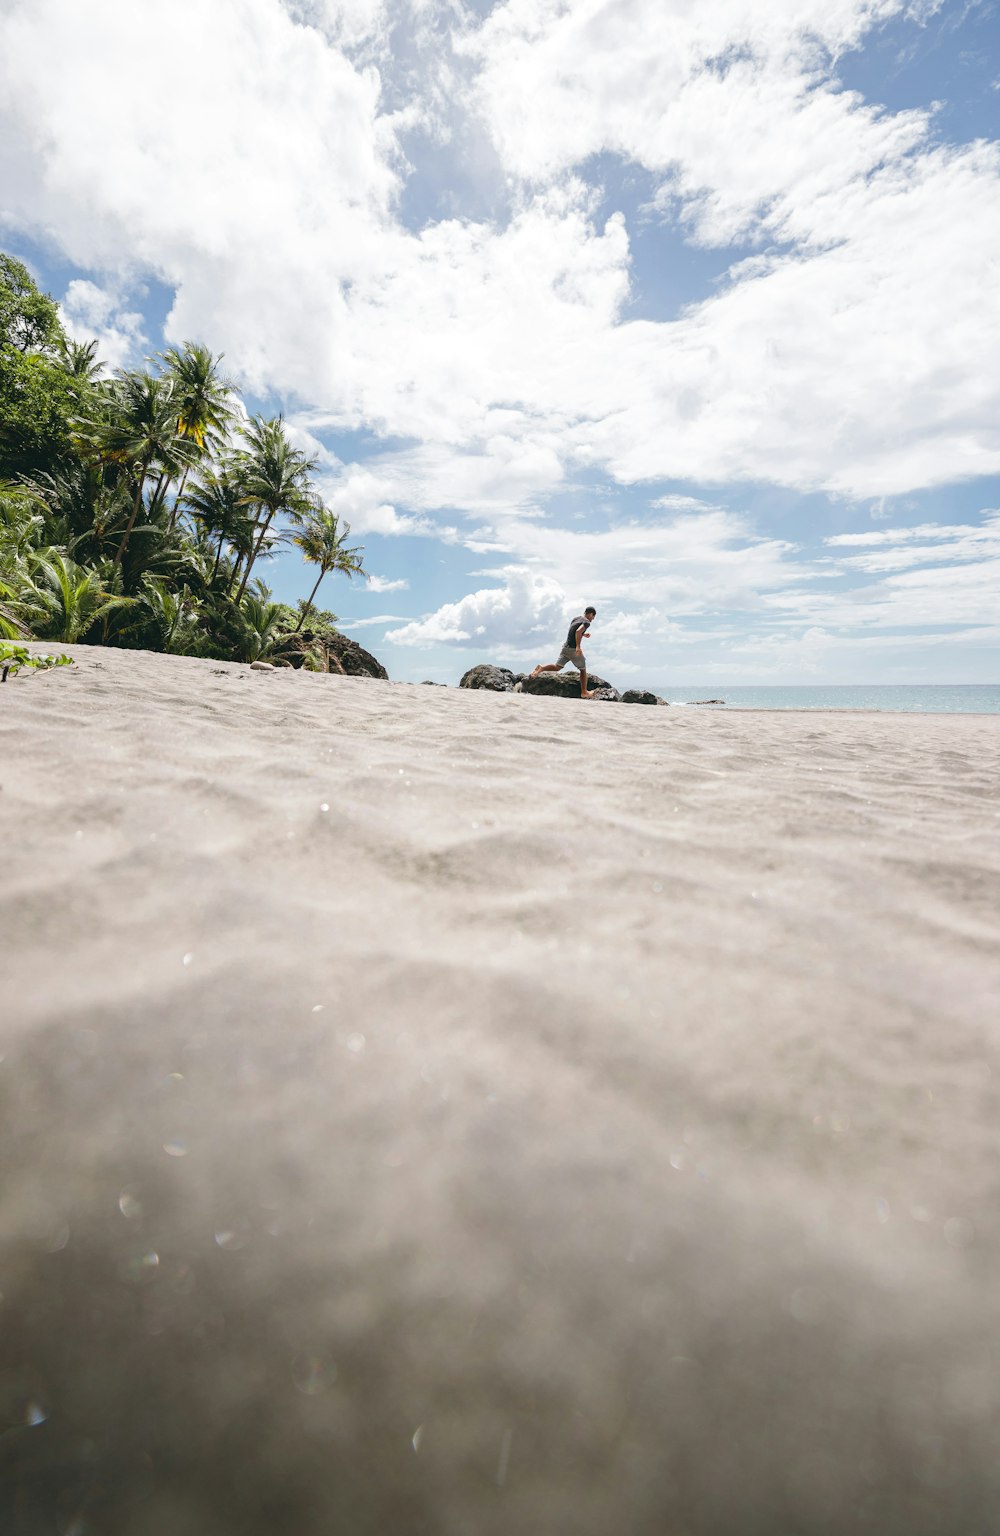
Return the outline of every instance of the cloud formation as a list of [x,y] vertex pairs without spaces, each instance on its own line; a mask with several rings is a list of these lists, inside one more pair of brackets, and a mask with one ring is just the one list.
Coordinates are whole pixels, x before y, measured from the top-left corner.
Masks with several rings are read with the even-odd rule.
[[[515,493],[523,506],[580,470],[601,469],[626,484],[671,477],[723,483],[747,478],[870,498],[1000,470],[1000,294],[990,262],[1000,243],[1000,166],[995,145],[936,143],[927,111],[887,112],[836,85],[835,57],[901,8],[895,0],[779,0],[767,8],[742,0],[506,1],[485,18],[437,0],[387,7],[376,0],[151,1],[128,8],[109,0],[11,0],[0,23],[4,220],[53,240],[77,263],[123,280],[149,270],[175,290],[169,338],[202,337],[254,386],[319,407],[338,428],[359,427],[421,443],[427,455],[408,457],[419,504]],[[722,290],[659,322],[627,319],[632,241],[642,232],[621,213],[601,221],[587,167],[610,153],[653,177],[652,214],[703,245],[758,244],[760,255],[738,261]],[[506,199],[494,216],[414,220],[403,195],[433,176],[433,151],[479,135]],[[449,453],[455,487],[441,485]]]
[[562,587],[550,577],[512,569],[501,586],[472,592],[457,602],[445,604],[434,613],[386,633],[386,641],[406,646],[474,645],[486,655],[497,648],[508,649],[547,642],[563,625],[567,599]]

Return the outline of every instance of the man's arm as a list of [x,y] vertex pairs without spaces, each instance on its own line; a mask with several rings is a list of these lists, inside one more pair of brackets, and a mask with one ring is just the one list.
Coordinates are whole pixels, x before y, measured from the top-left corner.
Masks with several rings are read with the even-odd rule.
[[589,631],[589,624],[584,624],[576,627],[575,636],[575,647],[577,652],[582,651],[582,641]]

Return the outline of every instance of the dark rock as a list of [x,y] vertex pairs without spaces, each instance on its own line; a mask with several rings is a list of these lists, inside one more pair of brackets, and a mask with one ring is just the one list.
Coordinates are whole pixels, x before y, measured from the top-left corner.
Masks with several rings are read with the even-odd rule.
[[719,699],[704,699],[702,700],[696,700],[691,702],[698,705],[725,705],[725,700]]
[[426,679],[422,681],[422,686],[440,686],[445,687],[448,685],[432,680]]
[[621,702],[621,697],[617,690],[608,685],[590,690],[591,694],[591,700],[594,702]]
[[[323,636],[330,657],[336,656],[340,664],[340,669],[349,676],[361,677],[365,676],[388,681],[388,673],[379,661],[357,642],[337,632]],[[337,670],[331,666],[329,670]]]
[[463,688],[507,692],[513,691],[515,684],[519,679],[519,675],[506,668],[488,664],[479,664],[468,670],[460,680],[459,687]]
[[621,702],[654,706],[666,702],[650,690],[640,689],[627,689],[621,693]]
[[278,665],[352,676],[372,677],[388,681],[388,673],[377,659],[357,642],[338,632],[303,630],[283,635],[274,645],[269,653],[274,662]]
[[305,630],[282,635],[271,648],[270,658],[279,666],[323,672],[343,673],[344,669],[337,656],[330,652],[326,643],[328,636]]
[[[526,676],[521,681],[521,693],[573,699],[580,699],[580,684],[579,675],[575,670],[561,673],[544,672],[535,677]],[[605,701],[618,701],[619,695],[607,681],[595,675],[588,674],[588,689],[597,691]]]

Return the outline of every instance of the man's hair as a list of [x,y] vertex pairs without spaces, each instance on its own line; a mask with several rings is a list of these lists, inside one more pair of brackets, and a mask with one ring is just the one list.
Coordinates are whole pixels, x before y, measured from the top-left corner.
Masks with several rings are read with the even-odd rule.
[[585,608],[584,613],[585,616],[589,614],[596,616],[597,610],[593,606],[589,606]]

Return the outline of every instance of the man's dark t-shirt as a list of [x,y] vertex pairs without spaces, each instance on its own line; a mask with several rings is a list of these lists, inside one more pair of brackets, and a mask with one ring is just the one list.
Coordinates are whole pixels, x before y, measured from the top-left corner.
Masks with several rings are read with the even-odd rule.
[[582,625],[585,635],[589,627],[589,621],[583,616],[578,616],[573,619],[570,624],[567,636],[566,644],[569,649],[577,650],[577,631]]

